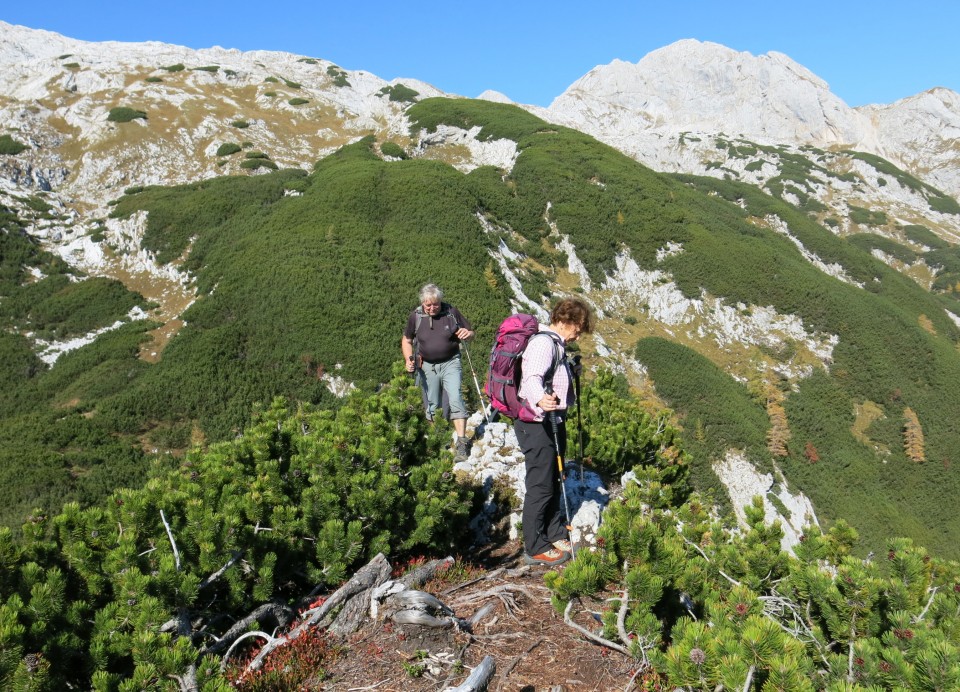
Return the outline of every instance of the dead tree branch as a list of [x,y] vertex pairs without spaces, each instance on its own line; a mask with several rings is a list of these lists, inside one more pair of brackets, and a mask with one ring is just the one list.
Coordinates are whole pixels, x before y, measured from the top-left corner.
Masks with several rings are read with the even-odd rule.
[[594,634],[585,628],[573,621],[570,614],[573,604],[573,599],[567,603],[564,613],[564,622],[571,627],[579,632],[584,636],[591,641],[629,656],[630,652],[627,648]]

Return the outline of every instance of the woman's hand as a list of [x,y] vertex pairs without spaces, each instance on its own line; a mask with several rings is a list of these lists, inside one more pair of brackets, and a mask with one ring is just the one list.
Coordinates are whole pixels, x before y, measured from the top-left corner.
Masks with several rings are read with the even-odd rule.
[[544,394],[542,399],[537,404],[540,409],[544,411],[551,411],[559,409],[559,399],[554,393]]

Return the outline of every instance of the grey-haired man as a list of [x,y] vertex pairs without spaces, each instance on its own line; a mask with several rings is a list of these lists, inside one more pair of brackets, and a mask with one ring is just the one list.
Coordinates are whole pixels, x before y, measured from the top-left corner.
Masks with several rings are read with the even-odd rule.
[[408,372],[421,371],[420,383],[424,390],[427,419],[433,420],[445,394],[449,408],[449,416],[457,436],[455,462],[466,461],[468,450],[468,441],[466,437],[466,421],[468,413],[461,394],[462,369],[460,351],[460,343],[472,338],[475,333],[469,321],[453,306],[443,301],[443,291],[434,284],[427,284],[421,290],[419,296],[420,304],[409,316],[401,341],[401,348]]

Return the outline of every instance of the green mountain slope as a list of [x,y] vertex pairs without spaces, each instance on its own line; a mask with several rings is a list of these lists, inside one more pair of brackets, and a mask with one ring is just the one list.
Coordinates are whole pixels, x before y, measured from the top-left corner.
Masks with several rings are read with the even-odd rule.
[[[337,405],[320,376],[334,372],[365,388],[384,380],[397,357],[400,329],[422,283],[435,280],[478,328],[474,361],[482,363],[494,329],[515,298],[503,271],[516,272],[525,294],[537,303],[555,292],[579,290],[603,309],[600,338],[620,335],[649,373],[649,382],[700,444],[694,461],[698,485],[719,487],[709,467],[729,447],[743,448],[764,469],[775,462],[762,444],[767,416],[754,384],[758,379],[782,392],[791,435],[787,456],[775,459],[789,480],[808,493],[827,522],[845,517],[872,543],[888,534],[908,536],[947,556],[957,556],[960,521],[948,511],[960,483],[949,464],[960,453],[960,434],[950,414],[958,405],[960,328],[944,312],[952,298],[932,294],[869,254],[863,243],[839,239],[796,208],[747,186],[719,180],[659,175],[584,134],[552,126],[515,107],[481,101],[428,99],[407,110],[416,127],[432,130],[440,124],[482,128],[480,139],[513,139],[520,153],[509,172],[485,166],[465,174],[438,160],[381,160],[372,139],[361,140],[318,162],[313,170],[224,178],[173,188],[149,188],[123,197],[114,208],[117,217],[148,211],[145,245],[166,262],[182,256],[197,282],[199,298],[185,315],[186,325],[152,365],[131,353],[117,361],[115,339],[133,339],[140,323],[14,382],[23,407],[53,405],[50,383],[71,394],[69,414],[159,448],[187,447],[191,439],[223,440],[245,425],[255,404],[278,395],[323,406]],[[804,344],[794,337],[776,348],[747,344],[737,365],[708,329],[675,329],[666,342],[640,339],[662,329],[643,308],[618,307],[608,281],[626,257],[675,286],[683,299],[717,298],[743,312],[765,307],[800,319],[806,332],[837,337],[831,356],[814,363],[805,376],[774,374]],[[901,431],[905,409],[915,412],[923,429],[926,462],[909,461],[903,451]],[[841,266],[847,283],[825,274],[799,251],[798,243],[825,263]],[[857,407],[868,403],[883,414],[858,429]],[[106,372],[94,378],[70,365],[86,358]],[[599,363],[600,341],[584,344],[588,363]],[[572,274],[571,246],[586,275]],[[791,238],[773,229],[772,218],[788,225]],[[811,463],[807,442],[817,450],[819,461]]]

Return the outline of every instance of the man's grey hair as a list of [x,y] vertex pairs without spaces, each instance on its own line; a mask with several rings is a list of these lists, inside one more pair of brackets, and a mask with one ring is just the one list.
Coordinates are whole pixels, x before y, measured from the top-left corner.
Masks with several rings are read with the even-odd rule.
[[444,295],[442,290],[435,284],[430,283],[423,286],[420,290],[419,296],[421,303],[437,301],[441,303]]

